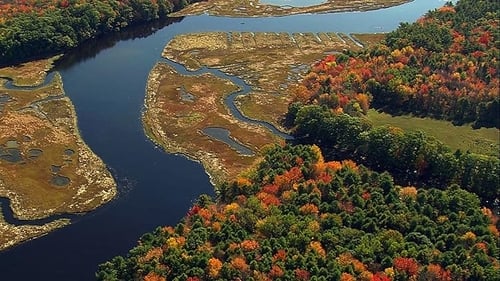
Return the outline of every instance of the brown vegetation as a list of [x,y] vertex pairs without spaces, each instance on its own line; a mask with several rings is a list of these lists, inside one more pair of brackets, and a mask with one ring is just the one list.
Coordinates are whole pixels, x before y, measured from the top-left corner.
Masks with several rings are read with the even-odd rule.
[[[347,35],[343,35],[346,39],[335,33],[288,33],[218,32],[179,35],[171,40],[164,50],[163,56],[184,65],[190,70],[196,70],[205,66],[219,69],[228,74],[240,77],[252,87],[252,93],[238,98],[237,105],[245,115],[253,119],[266,121],[280,128],[282,118],[291,99],[290,92],[302,74],[309,69],[309,65],[323,57],[327,53],[359,48]],[[174,153],[181,153],[202,162],[213,181],[217,183],[234,177],[249,167],[259,156],[245,156],[240,154],[225,143],[208,137],[200,131],[207,127],[220,127],[229,130],[232,138],[252,149],[257,155],[265,145],[281,141],[266,129],[239,121],[229,114],[224,104],[224,97],[238,89],[230,81],[226,81],[208,74],[201,76],[185,76],[177,73],[165,63],[158,63],[149,75],[143,121],[148,135],[168,151]],[[194,98],[186,100],[181,96],[187,94]],[[285,60],[282,54],[287,54]]]
[[[112,199],[116,193],[116,184],[103,162],[98,158],[82,140],[77,129],[76,116],[72,103],[64,94],[61,78],[57,73],[52,81],[45,86],[30,90],[0,88],[0,196],[9,198],[14,215],[21,219],[32,219],[41,218],[60,213],[78,213],[92,210]],[[0,222],[0,227],[5,228],[0,236],[0,245],[13,245],[12,236],[16,235],[16,241],[22,241],[46,233],[52,228],[68,222],[64,221],[56,221],[42,227],[30,227],[26,226],[16,227]],[[44,63],[28,64],[31,72],[40,73],[40,79],[35,79],[22,83],[33,84],[41,79],[50,62]],[[0,69],[0,73],[13,73],[11,69]],[[17,73],[26,73],[20,66]]]
[[328,0],[322,4],[304,7],[296,7],[286,6],[285,0],[283,6],[279,6],[263,4],[256,0],[213,0],[194,3],[179,11],[168,15],[174,17],[182,16],[197,15],[205,13],[218,16],[246,17],[269,16],[282,16],[295,14],[310,13],[342,12],[349,11],[356,11],[373,10],[402,4],[410,1],[407,0],[360,0],[356,1],[340,0]]
[[[255,151],[259,151],[266,144],[278,142],[278,138],[266,129],[239,121],[230,115],[224,103],[224,97],[239,88],[229,81],[218,78],[210,74],[206,74],[199,76],[187,76],[181,75],[165,63],[158,63],[153,69],[149,75],[143,120],[147,134],[167,151],[171,153],[181,153],[202,163],[210,176],[213,182],[218,183],[230,177],[234,177],[252,164],[258,156],[245,156],[240,154],[225,143],[213,139],[201,132],[204,128],[211,127],[225,128],[231,132],[231,137]],[[187,100],[182,98],[182,93],[187,93],[194,98]]]

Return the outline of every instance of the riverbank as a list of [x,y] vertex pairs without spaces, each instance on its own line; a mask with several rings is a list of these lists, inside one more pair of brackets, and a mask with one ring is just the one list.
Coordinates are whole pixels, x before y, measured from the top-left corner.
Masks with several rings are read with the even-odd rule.
[[[202,163],[212,180],[216,184],[235,177],[253,164],[265,145],[283,141],[266,128],[245,122],[232,114],[230,107],[234,105],[244,118],[268,123],[284,132],[282,121],[292,97],[291,92],[311,64],[328,53],[337,52],[347,49],[360,49],[359,44],[348,35],[333,33],[297,33],[209,32],[179,35],[172,39],[165,48],[162,55],[166,58],[185,67],[186,73],[180,73],[166,63],[158,63],[149,74],[146,90],[145,109],[143,116],[143,121],[146,133],[153,141],[170,153],[179,153]],[[208,67],[243,80],[251,88],[246,93],[232,94],[241,89],[226,79],[210,73],[197,74],[208,71],[203,67]],[[224,133],[229,135],[226,140],[207,135],[207,128],[219,130],[219,134]],[[254,152],[243,155],[232,142],[245,146]],[[377,36],[368,36],[373,40]]]
[[[0,197],[9,198],[14,217],[24,220],[44,218],[63,213],[78,213],[90,211],[110,201],[116,194],[116,183],[103,162],[83,141],[78,130],[75,110],[69,98],[65,96],[61,77],[57,72],[49,83],[36,87],[11,87],[0,86]],[[54,229],[67,224],[69,220],[58,220],[39,226],[11,225],[2,218],[0,224],[3,230],[0,236],[0,249],[44,234]],[[54,60],[50,59],[6,69],[0,69],[2,75],[7,75],[16,83],[28,86],[40,85]],[[37,74],[26,79],[22,74],[26,72],[25,66],[31,72]]]
[[253,0],[213,0],[211,1],[205,1],[194,3],[179,11],[169,14],[170,17],[192,16],[193,15],[207,14],[215,16],[234,17],[254,17],[281,16],[310,13],[323,13],[373,10],[390,7],[403,4],[412,0],[361,0],[357,1],[339,0],[335,0],[317,1],[317,5],[312,4],[306,7],[307,2],[301,6],[297,6],[287,5],[285,0],[282,5],[265,4],[265,1]]
[[217,69],[227,74],[239,77],[252,88],[248,95],[237,97],[236,104],[241,112],[250,119],[261,120],[272,124],[283,132],[282,119],[287,110],[292,97],[291,93],[303,74],[307,72],[311,64],[325,56],[325,54],[338,52],[349,49],[356,50],[361,48],[350,37],[341,33],[298,33],[250,32],[209,32],[178,35],[169,42],[162,53],[163,57],[184,65],[188,69],[192,71],[197,70],[204,66]]
[[254,163],[258,157],[257,153],[251,156],[242,154],[228,144],[217,140],[203,133],[203,129],[212,127],[223,128],[229,131],[232,139],[256,152],[260,151],[264,145],[278,142],[279,139],[266,129],[240,121],[229,114],[228,110],[224,103],[224,99],[231,93],[240,89],[231,82],[208,73],[197,75],[181,75],[166,63],[157,63],[149,75],[146,89],[145,108],[142,118],[146,134],[156,143],[168,152],[181,154],[201,163],[210,177],[213,184],[217,184],[236,176]]

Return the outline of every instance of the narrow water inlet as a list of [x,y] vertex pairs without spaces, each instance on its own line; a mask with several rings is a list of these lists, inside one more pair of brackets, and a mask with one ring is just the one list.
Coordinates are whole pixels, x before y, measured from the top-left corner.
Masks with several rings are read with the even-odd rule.
[[240,154],[246,156],[252,156],[256,154],[249,148],[245,146],[230,136],[230,131],[224,128],[218,127],[207,127],[202,130],[202,133],[212,138],[225,143],[235,150]]

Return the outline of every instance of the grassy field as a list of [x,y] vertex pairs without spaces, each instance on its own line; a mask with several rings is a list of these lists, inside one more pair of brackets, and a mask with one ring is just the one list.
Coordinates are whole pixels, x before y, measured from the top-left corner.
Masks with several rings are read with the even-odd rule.
[[368,118],[374,126],[389,125],[399,127],[406,130],[421,130],[434,137],[451,147],[452,150],[459,149],[463,151],[469,151],[475,153],[494,155],[498,156],[500,151],[500,133],[498,129],[494,128],[488,128],[474,129],[470,126],[455,126],[449,122],[441,120],[437,120],[428,118],[421,118],[410,116],[394,116],[384,113],[378,112],[372,109],[368,114]]

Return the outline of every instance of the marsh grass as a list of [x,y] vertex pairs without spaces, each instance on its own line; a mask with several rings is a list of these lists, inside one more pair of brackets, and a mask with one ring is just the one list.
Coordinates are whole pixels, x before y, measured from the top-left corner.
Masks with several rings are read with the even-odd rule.
[[361,1],[339,0],[328,0],[324,3],[318,5],[314,5],[302,7],[294,7],[286,5],[286,0],[282,5],[266,5],[257,0],[214,0],[212,1],[205,1],[192,4],[180,11],[170,14],[170,16],[175,17],[194,15],[206,13],[219,16],[245,17],[268,16],[280,16],[307,13],[321,13],[330,12],[353,11],[373,10],[402,4],[410,1],[407,0],[365,0]]
[[[239,88],[228,80],[222,79],[210,74],[188,76],[179,74],[166,64],[159,62],[151,72],[147,90],[146,107],[143,117],[146,133],[167,151],[173,153],[181,153],[202,163],[214,182],[219,183],[237,175],[250,166],[258,156],[245,156],[240,154],[224,142],[213,139],[201,132],[206,127],[219,127],[229,130],[232,138],[253,150],[258,151],[267,144],[279,142],[279,139],[266,129],[239,121],[231,115],[224,103],[225,97]],[[181,88],[195,97],[192,101],[183,101],[181,97]],[[157,77],[156,83],[152,77]]]
[[23,63],[17,65],[0,68],[0,77],[7,77],[13,80],[13,84],[17,86],[36,86],[41,84],[44,82],[47,72],[52,68],[55,61],[61,57],[60,55],[46,59],[42,59],[34,61]]

